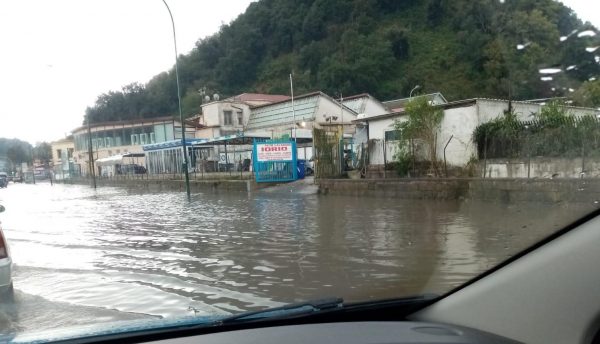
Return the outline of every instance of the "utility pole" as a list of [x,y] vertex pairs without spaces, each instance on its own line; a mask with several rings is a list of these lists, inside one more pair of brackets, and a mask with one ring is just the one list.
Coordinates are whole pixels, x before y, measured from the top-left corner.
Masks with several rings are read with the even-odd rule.
[[293,83],[293,78],[291,72],[289,75],[290,81],[291,95],[291,99],[293,118],[293,137],[294,141],[298,140],[295,138],[297,137],[296,132],[295,112],[294,100]]
[[174,42],[175,62],[176,81],[177,87],[178,106],[180,122],[181,122],[182,134],[181,136],[183,153],[184,162],[183,163],[183,167],[185,178],[186,192],[188,200],[191,200],[189,179],[188,164],[188,160],[186,144],[185,131],[185,124],[182,112],[181,98],[180,91],[180,83],[178,71],[178,64],[177,57],[178,59],[176,36],[175,25],[173,17],[170,9],[166,1],[162,0],[167,9],[169,13],[172,24],[173,38]]
[[34,150],[33,145],[31,149],[32,165],[32,180],[34,185],[36,184],[35,179],[35,165]]
[[88,141],[88,145],[89,169],[92,177],[93,183],[93,188],[96,189],[97,187],[95,174],[94,161],[93,153],[92,140],[91,134],[90,117],[88,113],[87,118]]

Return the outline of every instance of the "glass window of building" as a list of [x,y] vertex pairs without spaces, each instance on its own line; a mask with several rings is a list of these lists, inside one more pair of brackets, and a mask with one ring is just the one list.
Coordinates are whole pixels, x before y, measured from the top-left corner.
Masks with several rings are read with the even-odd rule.
[[143,145],[147,144],[148,142],[148,137],[147,133],[141,133],[140,135],[139,133],[140,140],[140,144]]
[[224,111],[223,116],[224,114],[224,125],[231,125],[233,124],[232,117],[232,111]]

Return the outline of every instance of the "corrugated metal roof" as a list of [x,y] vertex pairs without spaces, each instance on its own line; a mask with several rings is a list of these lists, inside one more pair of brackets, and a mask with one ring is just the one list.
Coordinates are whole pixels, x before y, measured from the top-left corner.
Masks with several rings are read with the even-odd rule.
[[271,103],[276,102],[284,101],[290,99],[290,97],[286,95],[263,94],[259,93],[243,93],[226,99],[225,100],[231,101],[238,101],[242,102],[249,101],[263,101]]
[[302,96],[294,99],[294,106],[293,110],[291,100],[262,106],[253,108],[252,110],[247,129],[254,129],[270,127],[275,127],[287,124],[293,124],[294,121],[306,121],[314,119],[315,113],[318,107],[320,93],[313,93],[306,96]]
[[[142,146],[143,151],[150,151],[178,147],[182,146],[183,140],[181,139],[175,139],[177,140],[172,140],[158,143],[143,145]],[[186,146],[190,146],[196,144],[207,141],[207,139],[186,139]]]
[[386,101],[383,102],[383,105],[391,111],[402,111],[408,102],[412,99],[424,97],[427,97],[428,100],[433,101],[438,96],[442,103],[433,104],[436,105],[448,103],[441,93],[437,92],[435,93],[415,96],[411,98],[411,97],[392,100]]
[[353,97],[346,99],[345,98],[342,102],[344,105],[352,110],[357,113],[364,113],[365,108],[367,103],[369,99],[369,95],[368,94],[364,94],[359,97]]

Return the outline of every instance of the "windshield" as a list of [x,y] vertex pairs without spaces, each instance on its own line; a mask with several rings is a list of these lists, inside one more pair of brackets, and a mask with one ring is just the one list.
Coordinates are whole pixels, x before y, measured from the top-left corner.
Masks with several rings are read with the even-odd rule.
[[6,208],[0,215],[0,334],[10,339],[40,331],[82,328],[81,337],[103,328],[149,320],[156,324],[182,318],[200,321],[329,297],[354,302],[449,292],[599,207],[600,167],[600,9],[596,3],[572,0],[479,0],[475,1],[291,0],[230,1],[220,4],[186,1],[27,1],[0,3],[0,40],[5,52],[0,58],[0,204]]

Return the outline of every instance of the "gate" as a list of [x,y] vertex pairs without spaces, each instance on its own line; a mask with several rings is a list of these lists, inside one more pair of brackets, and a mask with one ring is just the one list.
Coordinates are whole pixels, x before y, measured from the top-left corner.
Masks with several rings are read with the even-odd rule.
[[329,126],[322,129],[313,128],[313,135],[316,159],[315,178],[338,178],[343,174],[344,158],[342,139],[342,126]]
[[280,182],[293,181],[298,178],[297,163],[297,155],[296,142],[288,139],[277,139],[273,140],[254,140],[253,147],[253,166],[256,182]]

